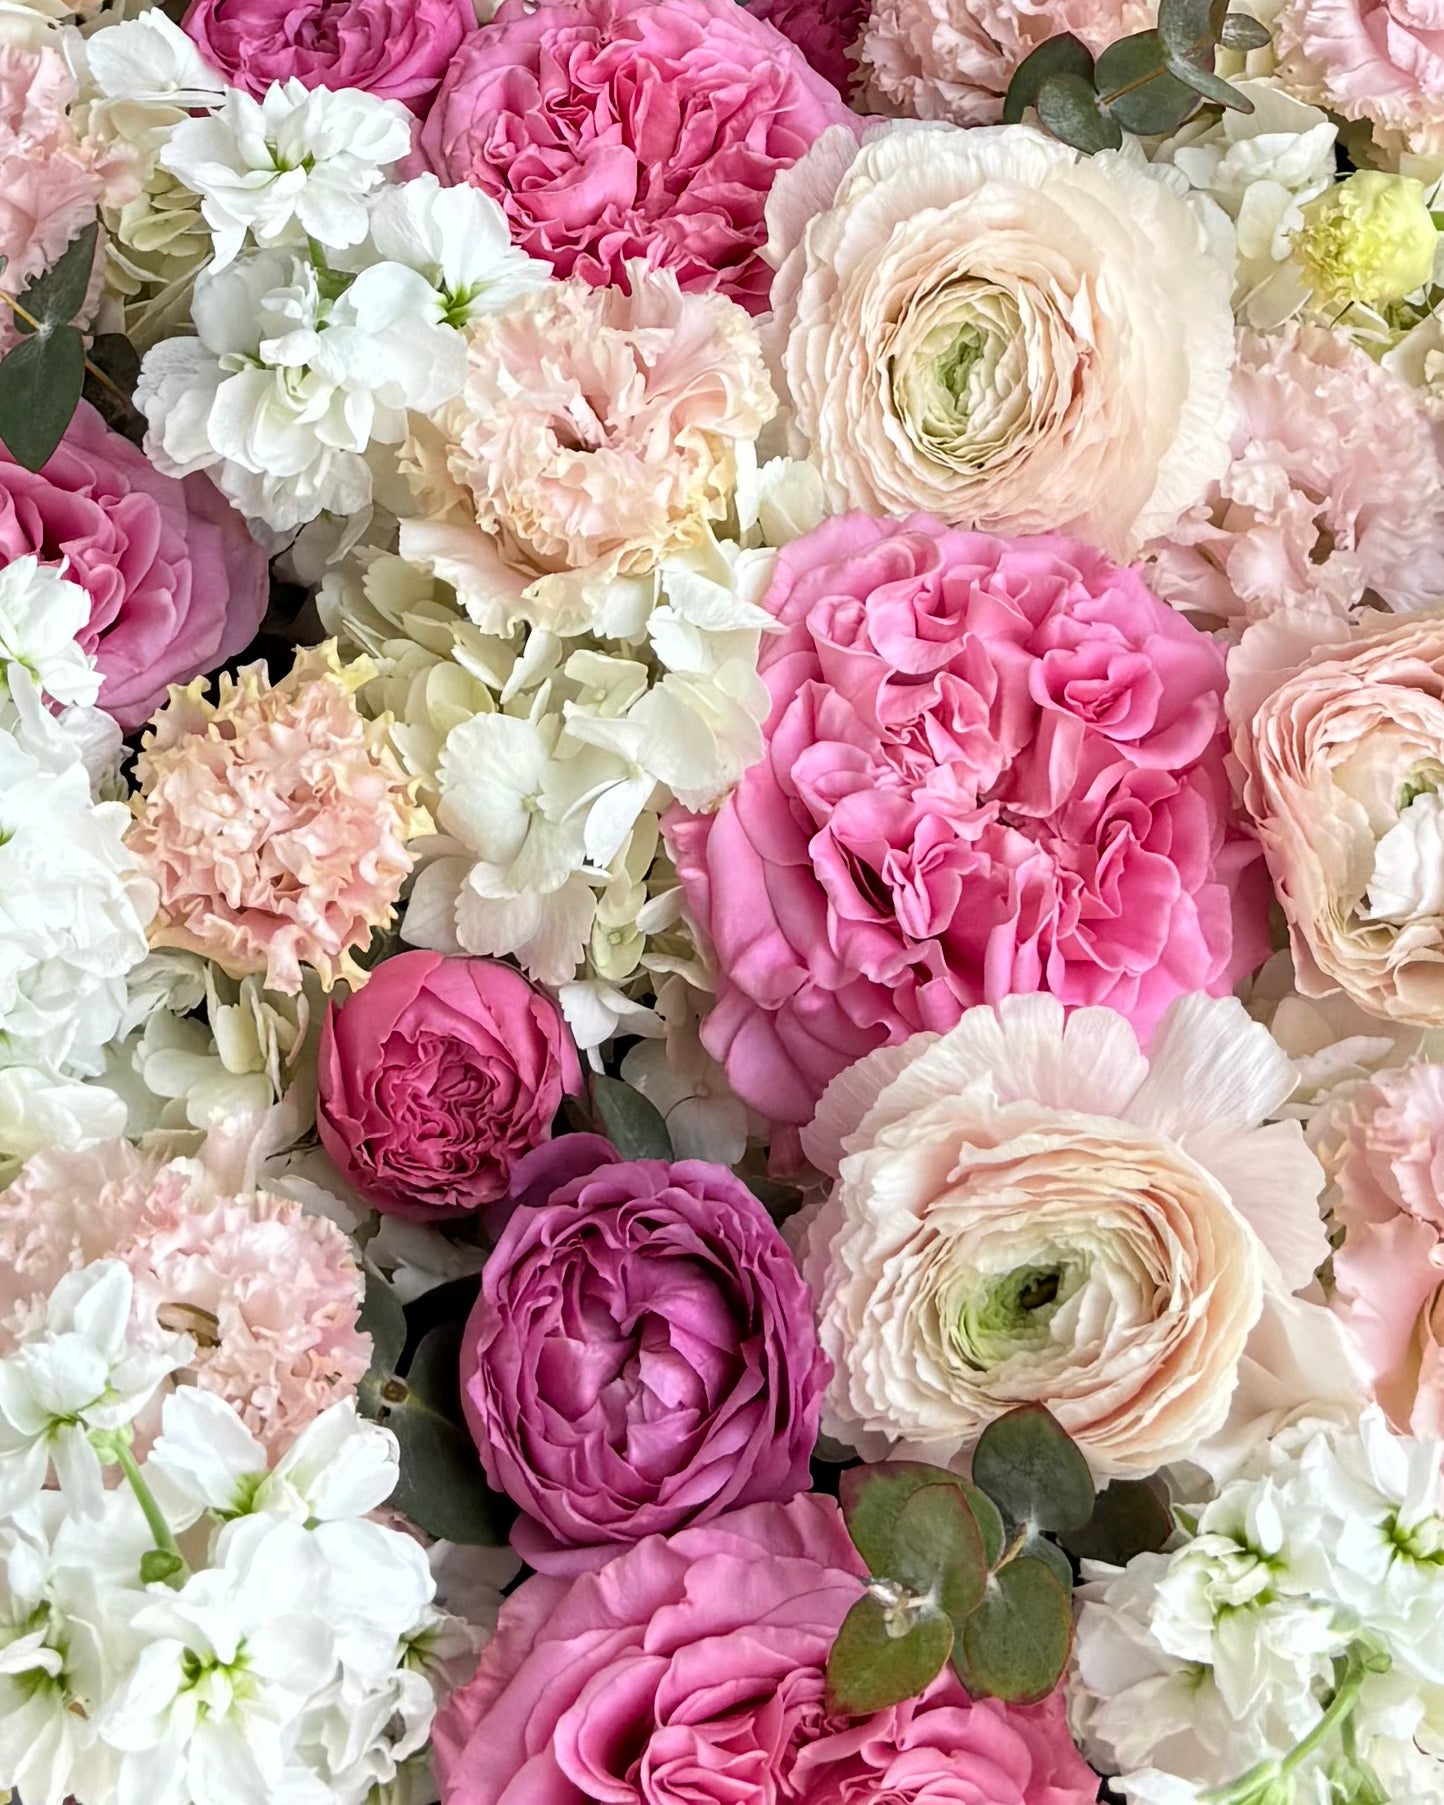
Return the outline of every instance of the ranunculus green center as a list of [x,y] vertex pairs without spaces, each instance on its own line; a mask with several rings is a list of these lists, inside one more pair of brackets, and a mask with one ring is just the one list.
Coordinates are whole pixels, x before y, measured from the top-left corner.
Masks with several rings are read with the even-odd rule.
[[1029,1263],[1000,1274],[980,1274],[958,1305],[955,1336],[962,1358],[979,1370],[997,1366],[1017,1354],[1034,1352],[1048,1343],[1050,1322],[1060,1306],[1076,1292],[1085,1274],[1073,1262]]

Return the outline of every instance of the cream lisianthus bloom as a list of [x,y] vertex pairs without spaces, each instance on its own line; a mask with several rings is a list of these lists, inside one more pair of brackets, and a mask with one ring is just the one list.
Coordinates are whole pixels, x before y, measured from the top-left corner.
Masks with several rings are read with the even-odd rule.
[[1085,157],[1025,125],[971,129],[898,121],[874,127],[859,146],[851,132],[832,129],[776,181],[768,206],[777,359],[793,409],[794,450],[808,453],[821,473],[830,506],[889,514],[925,510],[955,525],[1004,532],[1070,531],[1124,557],[1195,502],[1227,464],[1228,382],[1234,351],[1230,225],[1216,207],[1187,199],[1182,178],[1115,153]]
[[[992,1418],[1022,1403],[1044,1400],[1082,1448],[1099,1477],[1150,1472],[1171,1459],[1193,1458],[1226,1421],[1251,1336],[1273,1308],[1304,1309],[1290,1294],[1309,1285],[1328,1248],[1315,1202],[1323,1177],[1295,1122],[1260,1125],[1294,1088],[1294,1067],[1236,1000],[1190,995],[1172,1005],[1145,1056],[1124,1017],[1088,1007],[1067,1017],[1055,999],[1035,994],[968,1011],[956,1028],[876,1052],[833,1080],[803,1141],[810,1158],[837,1181],[807,1233],[803,1267],[818,1303],[821,1340],[834,1365],[823,1430],[876,1458],[892,1450],[944,1465],[960,1460]],[[1284,1404],[1266,1372],[1244,1408],[1251,1417]]]

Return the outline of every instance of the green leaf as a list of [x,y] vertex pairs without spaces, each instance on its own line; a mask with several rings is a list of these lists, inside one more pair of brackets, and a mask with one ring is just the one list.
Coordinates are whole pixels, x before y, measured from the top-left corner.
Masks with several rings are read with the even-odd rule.
[[[144,440],[146,422],[128,398],[133,395],[140,370],[140,358],[130,340],[121,333],[102,333],[94,336],[90,344],[83,391],[84,399],[95,407],[107,424],[138,445]],[[113,387],[107,386],[93,371],[108,377]]]
[[1073,1572],[1067,1554],[1054,1542],[1042,1536],[1033,1536],[1028,1539],[1020,1557],[1040,1560],[1053,1574],[1060,1584],[1071,1597],[1073,1582]]
[[953,1646],[953,1626],[942,1612],[921,1618],[904,1636],[890,1636],[884,1609],[874,1597],[864,1596],[850,1609],[833,1644],[827,1667],[827,1703],[830,1710],[846,1715],[868,1715],[919,1694],[941,1670]]
[[20,466],[37,472],[47,461],[62,439],[80,398],[84,374],[84,345],[79,331],[68,325],[20,339],[0,362],[0,438]]
[[1052,1691],[1066,1667],[1072,1639],[1073,1623],[1069,1594],[1042,1560],[1022,1555],[996,1573],[982,1603],[966,1621],[954,1643],[952,1661],[960,1679],[972,1696],[992,1696],[1013,1704],[1035,1703]]
[[181,1571],[185,1564],[182,1558],[174,1552],[156,1547],[149,1550],[141,1557],[139,1572],[142,1583],[148,1584],[168,1581]]
[[898,1519],[909,1502],[921,1489],[945,1483],[959,1488],[963,1483],[945,1469],[919,1462],[899,1461],[853,1467],[840,1476],[839,1496],[848,1533],[870,1573],[876,1577],[901,1578],[894,1570]]
[[963,1487],[982,1535],[985,1557],[990,1569],[996,1565],[1006,1545],[1006,1532],[1003,1519],[996,1505],[979,1487],[970,1484]]
[[1217,42],[1227,10],[1228,0],[1160,0],[1157,34],[1164,48],[1170,66],[1178,59],[1189,61],[1206,57],[1211,65],[1213,45]]
[[506,1540],[506,1523],[510,1513],[485,1482],[475,1447],[468,1433],[413,1399],[388,1409],[384,1424],[396,1435],[400,1451],[400,1478],[389,1502],[427,1534],[464,1545],[498,1545]]
[[409,1392],[429,1409],[459,1425],[463,1422],[460,1388],[460,1369],[463,1335],[462,1324],[447,1324],[433,1329],[422,1338],[408,1366],[405,1381]]
[[1054,137],[1086,153],[1119,148],[1124,140],[1118,122],[1101,111],[1092,87],[1080,75],[1065,73],[1049,77],[1038,92],[1036,105],[1040,121]]
[[654,1105],[639,1092],[617,1079],[595,1073],[591,1079],[592,1102],[604,1131],[624,1160],[660,1159],[670,1161],[673,1157],[673,1150],[664,1119]]
[[1157,32],[1147,30],[1122,39],[1109,46],[1099,58],[1096,75],[1100,106],[1126,129],[1142,136],[1172,131],[1200,104],[1194,91],[1167,71]]
[[[29,282],[17,298],[29,313],[44,326],[58,326],[74,320],[85,300],[94,264],[98,225],[93,221],[73,240],[55,263]],[[17,317],[16,324],[23,334],[32,329]]]
[[371,1337],[372,1355],[366,1378],[380,1381],[394,1373],[402,1355],[407,1336],[407,1325],[403,1307],[389,1283],[371,1261],[364,1261],[365,1293],[357,1321],[360,1329]]
[[1097,1497],[1092,1515],[1087,1524],[1062,1536],[1063,1543],[1076,1558],[1102,1561],[1122,1567],[1140,1553],[1161,1551],[1173,1531],[1173,1520],[1165,1489],[1158,1481],[1121,1479],[1112,1481]]
[[936,1594],[938,1604],[957,1627],[982,1600],[989,1574],[980,1527],[960,1486],[942,1482],[922,1487],[905,1503],[895,1522],[892,1577],[916,1593]]
[[1094,66],[1093,55],[1082,41],[1072,34],[1064,33],[1050,38],[1040,44],[1019,64],[1012,77],[1004,100],[1003,123],[1019,123],[1029,107],[1034,105],[1043,83],[1053,75],[1074,74],[1091,86]]
[[1051,1531],[1081,1527],[1093,1513],[1094,1485],[1085,1458],[1050,1412],[1042,1404],[1030,1404],[1006,1413],[987,1426],[973,1453],[972,1478],[1013,1522]]
[[1272,40],[1269,28],[1259,20],[1247,14],[1231,12],[1224,19],[1220,34],[1220,41],[1225,48],[1235,52],[1245,53],[1268,47]]
[[1252,101],[1210,70],[1182,60],[1170,60],[1170,69],[1174,75],[1204,97],[1233,110],[1248,114],[1255,111]]

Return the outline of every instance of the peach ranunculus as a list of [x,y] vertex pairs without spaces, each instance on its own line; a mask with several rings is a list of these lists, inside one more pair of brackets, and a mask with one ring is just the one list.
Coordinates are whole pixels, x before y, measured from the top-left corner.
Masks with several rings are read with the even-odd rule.
[[1279,616],[1250,628],[1230,658],[1228,708],[1245,777],[1244,799],[1258,832],[1289,925],[1299,992],[1310,997],[1341,989],[1371,1015],[1424,1027],[1444,1027],[1444,614],[1435,612],[1354,631],[1330,615]]
[[739,472],[776,405],[750,317],[722,294],[683,294],[673,271],[629,265],[630,290],[593,288],[579,279],[555,283],[472,325],[464,394],[437,419],[444,445],[418,440],[419,485],[445,504],[441,517],[402,524],[402,555],[429,565],[456,589],[471,618],[489,632],[508,633],[520,621],[567,634],[584,631],[605,603],[616,607],[615,579],[646,576],[664,557],[698,543],[728,513]]
[[833,129],[775,183],[768,210],[777,360],[792,404],[795,447],[816,462],[833,506],[886,514],[931,513],[954,525],[1000,533],[1071,533],[1122,559],[1168,528],[1223,474],[1229,460],[1229,379],[1235,352],[1230,273],[1186,198],[1118,153],[1085,157],[1026,125],[964,129],[900,121],[874,126],[859,147],[850,132]]
[[1024,1402],[1045,1401],[1103,1476],[1149,1473],[1168,1460],[1199,1457],[1200,1446],[1225,1425],[1255,1330],[1268,1341],[1273,1315],[1306,1310],[1327,1322],[1327,1312],[1297,1298],[1329,1251],[1316,1201],[1323,1175],[1296,1122],[1262,1124],[1294,1089],[1294,1067],[1236,1000],[1190,995],[1173,1004],[1145,1056],[1125,1019],[1105,1008],[1064,1013],[1054,998],[1021,995],[967,1012],[956,1028],[874,1053],[832,1082],[803,1141],[811,1159],[838,1180],[807,1232],[804,1269],[818,1304],[822,1345],[835,1365],[822,1428],[876,1459],[890,1450],[939,1464],[959,1463],[990,1419]]

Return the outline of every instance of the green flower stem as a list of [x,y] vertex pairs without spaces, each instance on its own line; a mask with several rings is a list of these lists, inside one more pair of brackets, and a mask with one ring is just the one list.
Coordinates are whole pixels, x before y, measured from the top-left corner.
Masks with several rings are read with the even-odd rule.
[[1201,1805],[1246,1805],[1249,1800],[1264,1794],[1266,1788],[1292,1774],[1349,1720],[1366,1677],[1372,1671],[1380,1671],[1376,1657],[1366,1652],[1360,1643],[1354,1643],[1348,1651],[1344,1675],[1323,1715],[1311,1731],[1283,1758],[1264,1760],[1229,1785],[1200,1794]]
[[[7,305],[17,318],[37,334],[43,334],[50,329],[33,316],[28,311],[17,299],[4,291],[0,291],[0,301]],[[83,360],[85,370],[113,395],[128,407],[132,405],[130,398],[100,369],[86,356]]]
[[108,1455],[117,1462],[139,1503],[155,1542],[155,1548],[174,1562],[175,1566],[168,1582],[176,1586],[183,1584],[190,1571],[172,1530],[153,1495],[131,1450],[128,1436],[122,1432],[93,1438],[102,1459]]

